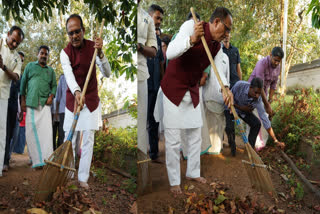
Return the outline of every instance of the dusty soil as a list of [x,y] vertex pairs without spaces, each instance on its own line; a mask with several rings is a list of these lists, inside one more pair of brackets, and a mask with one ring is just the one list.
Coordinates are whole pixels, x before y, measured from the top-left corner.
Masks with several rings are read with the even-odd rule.
[[[216,182],[223,182],[227,187],[227,193],[235,198],[242,198],[247,196],[256,197],[258,202],[267,208],[271,208],[278,209],[287,213],[317,213],[313,206],[319,206],[320,202],[305,188],[305,195],[302,201],[296,201],[290,194],[290,186],[280,177],[280,173],[276,167],[272,167],[271,177],[274,185],[277,192],[286,196],[284,197],[279,196],[278,200],[276,200],[266,193],[260,193],[251,188],[251,184],[241,160],[248,159],[241,140],[237,135],[237,153],[236,157],[232,157],[228,145],[224,141],[224,148],[222,154],[218,155],[205,155],[201,156],[201,175],[207,179],[207,184],[200,184],[193,181],[189,181],[185,179],[186,166],[187,160],[181,160],[181,187],[183,191],[182,195],[175,197],[169,192],[169,184],[165,164],[151,163],[152,191],[141,196],[139,196],[137,201],[139,213],[185,213],[187,199],[192,192],[199,194],[207,195],[212,189],[209,183]],[[263,150],[260,154],[265,164],[273,166],[276,161],[280,165],[286,164],[281,158],[279,153],[273,148],[268,148]],[[160,155],[165,161],[164,146],[163,140],[160,144]],[[190,186],[195,186],[190,191]]]
[[[27,154],[19,155],[13,153],[11,167],[9,172],[3,173],[3,177],[0,177],[0,213],[26,213],[26,210],[37,206],[33,202],[34,193],[41,171],[32,169],[28,166],[29,158]],[[124,187],[125,178],[119,175],[106,170],[104,175],[101,172],[99,176],[95,176],[91,175],[88,183],[91,188],[87,191],[80,188],[81,194],[86,195],[86,199],[95,204],[95,211],[99,211],[102,213],[128,213],[131,205],[136,200],[134,194],[128,193]],[[44,205],[42,209],[50,209]],[[71,213],[78,213],[74,211]],[[101,178],[101,177],[103,177],[103,182]]]

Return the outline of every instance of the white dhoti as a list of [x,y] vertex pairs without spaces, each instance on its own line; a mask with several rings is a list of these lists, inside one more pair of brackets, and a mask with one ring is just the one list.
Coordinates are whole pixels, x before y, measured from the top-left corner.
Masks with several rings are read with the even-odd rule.
[[1,110],[0,119],[0,177],[2,176],[2,172],[4,161],[5,152],[6,142],[6,134],[7,118],[8,100],[9,99],[0,99],[0,112]]
[[[87,182],[89,178],[92,158],[93,153],[94,137],[95,130],[97,130],[101,127],[102,123],[101,116],[101,103],[99,103],[98,107],[93,111],[91,113],[85,104],[84,107],[81,111],[78,120],[77,125],[73,134],[72,142],[73,152],[74,158],[76,154],[75,152],[77,145],[76,138],[81,130],[83,134],[81,150],[81,155],[78,172],[78,180],[82,182]],[[74,118],[74,114],[65,107],[65,113],[64,126],[63,126],[65,133],[65,141],[67,140]]]
[[38,108],[33,108],[27,107],[26,118],[26,139],[30,154],[32,161],[32,168],[37,167],[45,165],[44,160],[49,158],[53,152],[52,135],[52,124],[51,111],[50,106],[46,105],[45,104],[42,108],[41,104]]
[[[78,172],[78,180],[82,182],[87,182],[89,178],[90,172],[91,163],[92,159],[93,151],[94,139],[94,135],[95,131],[93,130],[86,130],[82,131],[83,135],[81,149],[81,155]],[[73,154],[75,158],[76,153],[75,152],[77,145],[77,141],[76,143],[77,136],[79,133],[79,131],[75,131],[73,135],[72,142]],[[65,141],[67,138],[68,133],[69,135],[69,131],[65,131]]]
[[211,144],[211,146],[208,151],[209,154],[220,154],[221,150],[223,147],[223,136],[226,124],[224,112],[224,105],[213,101],[210,101],[205,103],[205,113],[207,121],[210,138]]
[[[201,145],[201,151],[200,155],[206,154],[211,146],[211,144],[209,135],[208,124],[207,119],[205,113],[205,107],[203,102],[202,91],[202,87],[200,87],[199,90],[200,101],[199,102],[201,111],[201,115],[203,123],[203,125],[201,129],[201,140],[202,138]],[[188,159],[186,147],[187,146],[185,142],[187,141],[186,137],[187,137],[186,131],[185,130],[181,130],[181,135],[182,145],[181,143],[182,151],[183,155],[185,159]]]
[[170,186],[180,185],[181,180],[180,177],[180,157],[179,153],[181,146],[181,130],[185,130],[186,141],[182,143],[186,144],[185,148],[188,158],[186,177],[195,178],[200,177],[200,163],[201,141],[201,130],[202,122],[200,104],[195,109],[193,106],[190,93],[191,92],[187,91],[181,102],[179,106],[177,106],[170,101],[164,94],[163,97],[163,122],[165,131],[166,163]]
[[137,125],[138,127],[138,149],[142,151],[146,156],[147,154],[148,146],[148,142],[147,123],[147,111],[148,99],[148,95],[147,80],[141,80],[143,81],[138,81],[138,121]]
[[[259,151],[265,147],[268,139],[269,135],[265,128],[263,127],[261,127],[258,135],[256,140],[255,147],[256,150]],[[257,110],[255,109],[254,109],[253,114],[259,119],[262,124],[262,122],[260,118]],[[248,137],[250,130],[250,128],[247,124],[246,129],[246,133],[247,137]],[[265,111],[266,117],[268,117],[268,115]]]

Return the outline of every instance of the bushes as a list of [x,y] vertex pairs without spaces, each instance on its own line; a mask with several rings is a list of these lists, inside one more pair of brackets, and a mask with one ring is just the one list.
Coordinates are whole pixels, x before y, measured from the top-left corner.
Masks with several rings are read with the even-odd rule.
[[310,139],[307,141],[311,142],[313,149],[316,154],[320,155],[320,147],[319,145],[320,141],[319,137],[320,133],[320,96],[311,89],[301,89],[295,90],[292,94],[294,98],[288,100],[281,97],[273,104],[276,115],[274,117],[272,122],[272,126],[280,140],[286,143],[286,148],[288,153],[294,154],[298,153],[299,145],[302,139]]
[[134,176],[136,174],[136,170],[132,170],[136,168],[137,141],[137,127],[128,127],[126,128],[113,128],[101,131],[97,131],[95,135],[94,155],[95,159],[105,162],[114,166],[118,168],[122,168],[130,173]]

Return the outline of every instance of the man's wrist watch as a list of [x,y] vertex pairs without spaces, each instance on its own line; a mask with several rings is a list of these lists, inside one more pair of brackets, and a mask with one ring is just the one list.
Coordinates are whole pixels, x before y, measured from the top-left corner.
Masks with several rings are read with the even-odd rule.
[[3,68],[2,69],[3,71],[7,71],[7,67],[3,64]]
[[140,47],[139,46],[138,52],[142,53],[144,49],[144,45],[142,43],[138,43]]

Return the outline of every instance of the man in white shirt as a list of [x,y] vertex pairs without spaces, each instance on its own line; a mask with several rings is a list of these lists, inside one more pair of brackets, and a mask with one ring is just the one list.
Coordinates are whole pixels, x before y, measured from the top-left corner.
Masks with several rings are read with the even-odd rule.
[[[180,28],[179,32],[176,37],[169,45],[167,51],[167,57],[170,61],[163,79],[161,83],[161,88],[163,92],[163,122],[165,130],[166,159],[166,163],[170,186],[170,190],[175,194],[181,194],[180,181],[180,158],[179,154],[181,138],[180,140],[180,133],[182,129],[186,129],[187,149],[187,153],[188,159],[186,177],[197,182],[206,183],[206,179],[200,176],[201,129],[202,123],[201,112],[199,102],[199,84],[203,71],[211,64],[208,58],[200,39],[203,35],[214,58],[220,49],[220,42],[229,34],[232,24],[232,16],[229,10],[220,6],[213,12],[209,23],[200,22],[195,24],[193,20],[186,21]],[[228,105],[230,101],[226,94],[226,102]]]
[[18,53],[15,49],[20,45],[24,38],[24,34],[20,27],[14,25],[7,34],[7,37],[0,40],[0,112],[1,110],[0,119],[0,178],[2,175],[3,163],[4,159],[6,142],[6,132],[8,100],[10,92],[10,86],[12,80],[17,81],[20,77],[22,63],[20,57]]
[[137,70],[138,88],[138,149],[147,157],[148,134],[147,131],[147,101],[148,95],[147,80],[150,76],[148,72],[147,61],[147,57],[155,57],[157,50],[157,42],[154,23],[153,20],[147,12],[142,9],[140,5],[138,5],[138,18],[137,25],[138,43],[137,47],[138,53],[138,66]]
[[[66,48],[61,51],[60,56],[61,63],[65,76],[68,87],[66,98],[66,104],[64,125],[65,139],[69,139],[68,135],[71,128],[74,117],[74,112],[80,100],[85,81],[91,62],[95,48],[97,48],[98,52],[96,58],[96,63],[104,77],[110,77],[111,69],[109,63],[102,50],[103,44],[102,38],[96,38],[94,42],[89,40],[84,39],[85,29],[81,18],[78,14],[73,14],[67,19],[66,26],[68,35],[70,41]],[[98,130],[102,126],[101,115],[101,108],[97,85],[96,71],[94,66],[86,93],[83,109],[81,110],[77,125],[72,139],[73,151],[75,155],[76,137],[78,131],[83,131],[83,139],[82,150],[78,172],[78,180],[82,188],[89,188],[87,182],[89,178],[90,169],[93,151],[94,137],[95,130]]]
[[[225,127],[224,104],[222,90],[211,65],[205,71],[209,73],[208,79],[203,87],[203,91],[204,109],[205,114],[204,116],[207,122],[209,133],[210,141],[211,145],[202,145],[202,148],[208,148],[208,146],[211,146],[207,151],[208,154],[220,154],[222,148],[223,142],[223,135]],[[229,89],[230,85],[229,64],[229,59],[227,55],[220,49],[214,60],[217,70],[224,85],[232,97],[232,94]]]

